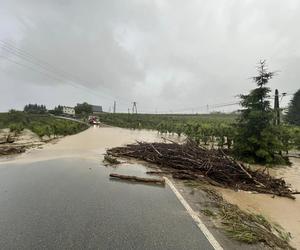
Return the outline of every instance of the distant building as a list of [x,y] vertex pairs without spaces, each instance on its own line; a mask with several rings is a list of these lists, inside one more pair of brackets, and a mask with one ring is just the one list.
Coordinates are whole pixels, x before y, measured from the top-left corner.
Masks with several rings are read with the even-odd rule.
[[63,106],[62,111],[64,115],[75,116],[75,109],[72,107]]
[[92,106],[92,110],[93,114],[102,113],[103,112],[102,107],[103,106],[91,105]]

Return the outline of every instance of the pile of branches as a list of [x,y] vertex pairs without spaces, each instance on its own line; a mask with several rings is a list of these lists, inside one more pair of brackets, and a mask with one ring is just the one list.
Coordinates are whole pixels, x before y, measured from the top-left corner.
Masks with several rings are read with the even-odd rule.
[[116,157],[128,157],[142,160],[159,165],[161,169],[170,174],[175,178],[189,180],[203,180],[217,186],[248,191],[271,194],[295,199],[294,195],[299,192],[293,192],[283,179],[270,176],[266,170],[254,170],[235,160],[226,154],[220,149],[207,149],[196,144],[195,142],[189,140],[182,144],[174,143],[155,143],[137,142],[137,144],[130,144],[123,147],[118,147],[107,150],[107,154]]
[[25,146],[12,146],[8,145],[10,146],[0,146],[0,156],[4,155],[8,155],[21,153],[25,152]]

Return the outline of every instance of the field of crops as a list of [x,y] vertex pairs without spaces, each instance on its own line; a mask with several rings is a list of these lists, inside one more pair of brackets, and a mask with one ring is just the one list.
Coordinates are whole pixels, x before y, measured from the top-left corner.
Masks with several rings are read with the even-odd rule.
[[111,125],[125,128],[158,130],[162,134],[168,133],[173,134],[177,134],[178,136],[185,135],[195,140],[196,142],[205,144],[216,143],[220,146],[224,146],[225,144],[230,148],[232,144],[232,139],[234,123],[237,118],[237,115],[231,114],[212,114],[190,115],[163,115],[141,114],[117,114],[103,113],[99,118],[101,122]]
[[75,134],[87,128],[87,125],[67,120],[59,119],[54,117],[47,114],[33,114],[22,112],[16,111],[6,113],[0,113],[0,129],[6,128],[10,128],[10,130],[16,132],[16,133],[21,132],[24,128],[29,129],[41,137],[45,135],[49,136],[52,135],[68,135]]
[[[234,142],[234,138],[236,133],[235,123],[239,116],[235,114],[224,114],[220,113],[212,114],[186,115],[166,115],[160,114],[156,115],[152,114],[120,114],[104,113],[99,116],[100,121],[106,124],[119,127],[137,129],[147,129],[156,130],[163,134],[176,134],[179,136],[184,135],[194,140],[199,144],[231,148]],[[286,151],[292,148],[300,148],[300,127],[290,126],[285,124],[281,126],[281,131]]]

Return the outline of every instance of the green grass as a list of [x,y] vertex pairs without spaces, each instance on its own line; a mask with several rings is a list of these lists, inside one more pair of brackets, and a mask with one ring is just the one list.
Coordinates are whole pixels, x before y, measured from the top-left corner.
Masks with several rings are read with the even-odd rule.
[[6,128],[10,128],[10,130],[16,133],[20,133],[24,128],[28,129],[32,131],[41,137],[46,135],[48,136],[53,135],[55,136],[62,135],[62,136],[75,134],[88,128],[87,125],[67,120],[61,119],[56,118],[47,114],[33,114],[22,112],[16,111],[6,113],[0,113],[0,129]]

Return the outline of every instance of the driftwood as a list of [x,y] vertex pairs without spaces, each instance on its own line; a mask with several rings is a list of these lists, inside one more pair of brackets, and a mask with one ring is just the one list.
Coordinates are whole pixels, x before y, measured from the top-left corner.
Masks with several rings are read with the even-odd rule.
[[0,144],[3,144],[7,143],[7,137],[6,136],[2,136],[1,138],[0,136]]
[[112,165],[117,165],[121,163],[121,162],[114,157],[107,155],[105,155],[104,158],[104,160],[102,160]]
[[12,143],[16,140],[9,134],[6,136],[2,136],[0,139],[0,144]]
[[163,172],[168,172],[175,178],[187,180],[203,180],[213,185],[238,190],[238,189],[282,196],[295,199],[294,195],[299,193],[292,190],[283,179],[272,177],[266,170],[255,170],[241,163],[236,161],[221,150],[207,149],[203,147],[199,147],[195,142],[189,140],[182,144],[174,142],[168,143],[153,143],[139,142],[136,144],[130,144],[124,147],[118,147],[107,150],[107,154],[116,157],[129,157],[143,160],[152,163],[157,164]]
[[153,175],[161,175],[170,174],[170,171],[147,171],[146,174]]
[[16,140],[9,134],[6,139],[6,142],[8,143],[12,143]]
[[163,179],[146,178],[139,177],[135,176],[123,175],[111,173],[110,176],[111,178],[115,178],[125,180],[138,182],[151,183],[163,185],[165,184],[165,180]]
[[1,145],[0,150],[0,155],[8,155],[21,153],[25,152],[25,146],[6,146],[2,147]]

